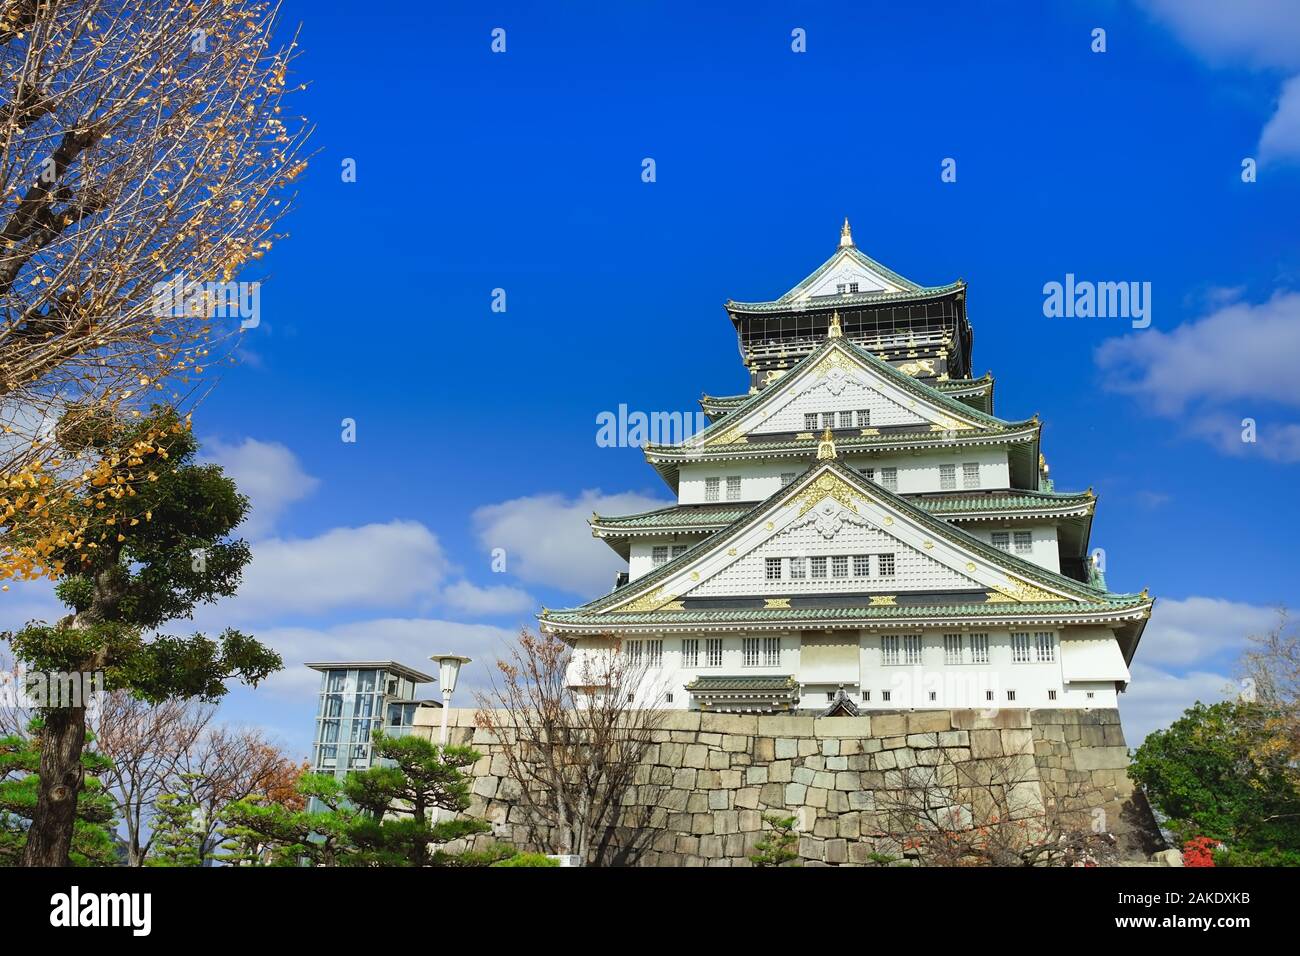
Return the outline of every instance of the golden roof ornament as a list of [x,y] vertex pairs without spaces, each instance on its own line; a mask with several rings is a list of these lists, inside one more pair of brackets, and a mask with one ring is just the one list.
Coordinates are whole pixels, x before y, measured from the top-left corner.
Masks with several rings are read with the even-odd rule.
[[837,458],[837,453],[831,429],[828,426],[825,430],[821,440],[818,445],[817,460],[828,460]]
[[842,326],[837,310],[833,312],[832,320],[828,329],[828,338],[838,338],[842,337]]
[[852,238],[850,224],[846,215],[841,231],[841,236],[839,242],[839,248],[853,247],[854,243]]

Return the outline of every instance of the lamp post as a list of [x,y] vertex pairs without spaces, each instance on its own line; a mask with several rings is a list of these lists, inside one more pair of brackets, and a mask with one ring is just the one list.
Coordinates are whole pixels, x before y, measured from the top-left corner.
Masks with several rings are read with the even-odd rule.
[[443,709],[441,725],[440,744],[445,747],[448,743],[449,735],[449,727],[448,723],[451,700],[457,681],[461,666],[471,662],[470,658],[456,655],[444,654],[431,656],[430,660],[436,662],[439,666],[439,682],[441,687],[443,700]]

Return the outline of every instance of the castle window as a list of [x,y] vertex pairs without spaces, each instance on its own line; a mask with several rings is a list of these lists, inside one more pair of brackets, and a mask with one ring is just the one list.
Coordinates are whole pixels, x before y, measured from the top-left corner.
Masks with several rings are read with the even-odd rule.
[[711,639],[706,639],[705,654],[706,652],[706,667],[722,667],[722,639],[718,638]]
[[887,665],[896,665],[900,663],[899,646],[900,642],[898,636],[892,635],[883,635],[881,639],[882,664]]
[[658,567],[667,563],[670,549],[666,546],[654,546],[652,549],[652,563],[654,567]]
[[851,428],[853,425],[853,411],[841,411],[839,414],[839,427],[842,429]]
[[743,649],[743,665],[746,667],[754,667],[759,665],[760,638],[744,638],[742,643]]
[[859,292],[860,284],[857,282],[850,282],[849,285],[849,291],[851,294],[855,294]]
[[1000,550],[1010,552],[1010,536],[1008,532],[993,532],[991,536],[992,545]]
[[1020,554],[1028,554],[1032,553],[1032,533],[1027,531],[1018,531],[1014,533],[1014,545],[1015,553]]
[[663,642],[661,638],[645,641],[646,647],[647,664],[651,667],[661,667],[663,662]]
[[937,695],[936,691],[930,691],[928,697],[929,701],[933,702],[936,701]]
[[843,295],[846,291],[846,283],[837,283],[836,288],[837,294]]
[[1057,700],[1057,691],[1054,689],[1048,689],[1048,700],[1053,701]]
[[891,690],[881,690],[881,698],[883,702],[891,702]]
[[956,490],[957,486],[956,475],[956,466],[953,464],[945,464],[940,466],[940,490]]
[[678,545],[672,545],[671,556],[675,559],[685,553],[689,545],[682,544]]
[[922,639],[920,635],[905,635],[903,639],[905,664],[920,664],[922,661]]
[[856,555],[853,557],[854,569],[854,575],[861,577],[868,577],[870,574],[870,555]]
[[864,468],[859,471],[869,481],[875,481],[875,468]]
[[629,662],[633,664],[639,664],[643,658],[643,642],[640,640],[630,640],[626,642],[625,647]]
[[835,420],[834,416],[834,412],[822,412],[822,427],[825,429],[833,428]]
[[816,412],[805,413],[804,418],[804,426],[807,431],[815,431],[818,426],[818,416]]
[[989,663],[989,638],[987,633],[974,633],[969,636],[969,644],[972,663]]
[[827,558],[823,556],[811,558],[811,577],[823,579],[827,577]]
[[671,704],[674,700],[674,696],[672,692],[665,693],[665,702]]
[[1007,698],[1008,702],[1016,700],[1016,690],[1007,690]]
[[1030,661],[1030,635],[1027,633],[1014,633],[1011,635],[1012,645],[1012,656],[1013,662],[1022,663]]
[[870,701],[871,697],[871,694],[870,690],[863,689],[861,692],[861,699],[865,702]]
[[848,556],[838,555],[832,557],[832,576],[837,578],[848,577]]
[[1094,699],[1096,693],[1092,691],[1086,691],[1086,699]]
[[790,576],[792,580],[796,579],[801,580],[806,579],[807,573],[806,559],[802,557],[792,557],[790,560]]
[[778,637],[768,637],[763,639],[763,648],[764,666],[778,666],[780,662],[781,639]]
[[963,661],[963,642],[961,634],[944,634],[945,664],[961,664]]
[[682,639],[681,644],[682,666],[690,668],[697,667],[699,663],[699,643],[698,639]]
[[963,488],[968,489],[977,489],[980,485],[980,468],[979,463],[964,463],[962,467],[963,471]]
[[880,576],[885,577],[894,576],[895,572],[895,555],[891,553],[887,554],[881,554],[877,556],[877,560],[878,572]]
[[726,482],[726,496],[727,500],[739,500],[741,497],[741,476],[728,476]]
[[994,692],[991,690],[987,690],[985,693],[985,697],[986,701],[994,701]]
[[720,500],[720,493],[721,479],[718,477],[710,477],[705,479],[705,500],[711,502],[715,502]]
[[782,473],[780,477],[781,487],[785,487],[793,483],[796,477],[796,473]]
[[886,467],[880,469],[881,476],[880,481],[881,486],[892,492],[897,492],[898,488],[898,469],[895,467]]
[[1055,662],[1055,646],[1054,635],[1050,632],[1035,632],[1035,642],[1036,658],[1038,662]]
[[765,580],[780,580],[782,577],[782,559],[778,557],[770,557],[765,559]]
[[856,414],[857,422],[857,426],[861,428],[870,427],[870,410],[865,409],[863,410],[858,410]]

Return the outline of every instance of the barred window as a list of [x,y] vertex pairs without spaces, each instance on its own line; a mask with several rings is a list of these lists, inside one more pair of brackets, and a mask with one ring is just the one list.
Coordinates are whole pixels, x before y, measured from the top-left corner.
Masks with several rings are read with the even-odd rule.
[[841,429],[850,428],[853,426],[853,411],[839,411],[839,426]]
[[900,642],[898,636],[892,635],[881,636],[882,665],[895,665],[900,663],[899,646]]
[[827,558],[823,556],[811,558],[811,578],[826,578],[827,574]]
[[1027,531],[1018,531],[1014,533],[1014,549],[1016,554],[1028,554],[1032,553],[1032,533]]
[[673,545],[671,554],[674,559],[685,553],[689,546],[684,544],[680,544],[678,545]]
[[782,559],[778,557],[770,557],[765,559],[765,576],[766,580],[780,580],[782,576]]
[[653,566],[657,567],[667,563],[669,554],[669,550],[667,546],[654,546],[652,549],[652,560]]
[[633,664],[638,664],[643,658],[643,642],[640,640],[628,640],[625,645],[626,651],[629,661]]
[[1013,662],[1030,662],[1030,635],[1027,633],[1012,633],[1011,637],[1012,641],[1012,648]]
[[861,428],[870,427],[870,409],[861,409],[856,412],[857,426]]
[[963,473],[963,489],[977,489],[980,485],[980,466],[978,462],[972,463],[969,462],[962,465]]
[[856,555],[853,557],[854,569],[854,575],[867,578],[870,574],[870,555]]
[[698,639],[682,639],[681,644],[682,666],[688,668],[698,667],[699,663],[699,643]]
[[822,412],[822,427],[825,429],[834,427],[834,412]]
[[781,639],[778,637],[767,637],[763,639],[763,658],[764,666],[779,666],[780,662]]
[[706,667],[722,667],[722,638],[711,638],[706,640],[705,645]]
[[898,488],[898,471],[897,467],[885,467],[880,469],[880,485],[891,492],[897,492]]
[[877,562],[878,572],[880,576],[885,577],[894,576],[895,572],[895,555],[891,553],[886,554],[881,554],[877,556]]
[[1008,532],[993,532],[991,536],[991,541],[993,546],[1003,551],[1010,552],[1010,536]]
[[792,580],[796,579],[801,580],[807,578],[807,572],[806,559],[802,557],[793,557],[789,559],[790,561],[790,576]]
[[1054,635],[1050,632],[1035,632],[1035,642],[1036,658],[1038,662],[1054,662],[1056,658],[1055,651],[1055,644]]
[[990,690],[985,690],[985,699],[988,701],[994,701],[994,691]]
[[857,282],[850,282],[848,285],[850,294],[856,294],[859,292],[860,284]]
[[969,643],[971,663],[989,663],[989,638],[987,633],[974,633],[969,636]]
[[831,562],[832,566],[832,577],[848,577],[849,557],[842,555],[832,556]]
[[726,483],[726,496],[727,500],[739,500],[741,497],[741,476],[727,476]]
[[646,647],[647,666],[654,667],[661,667],[663,662],[663,643],[662,639],[654,639],[645,641]]
[[804,424],[805,430],[814,431],[818,428],[818,416],[816,412],[805,413],[804,418]]
[[1057,700],[1057,690],[1053,689],[1048,689],[1048,700],[1053,701]]
[[957,487],[956,474],[956,465],[952,464],[944,464],[940,466],[940,490],[955,490]]
[[906,664],[920,664],[922,661],[922,639],[920,635],[905,635],[903,639],[904,655]]
[[883,702],[891,702],[891,690],[882,690],[881,697]]
[[1007,701],[1016,701],[1016,690],[1007,690]]
[[944,634],[945,664],[959,664],[963,663],[963,638],[961,634]]
[[759,665],[760,656],[760,639],[755,637],[753,638],[744,638],[742,642],[743,650],[743,665],[746,667],[754,667]]
[[870,701],[871,697],[871,691],[863,688],[860,692],[861,699],[865,702]]
[[718,477],[709,477],[705,479],[705,497],[706,501],[715,502],[720,500],[720,493],[721,479]]
[[794,482],[797,473],[782,473],[780,477],[781,485],[783,487],[787,486]]

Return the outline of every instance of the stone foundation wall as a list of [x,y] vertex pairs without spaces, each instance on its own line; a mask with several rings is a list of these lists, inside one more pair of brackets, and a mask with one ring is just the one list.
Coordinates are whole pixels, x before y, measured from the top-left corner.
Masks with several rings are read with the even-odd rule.
[[[667,713],[625,802],[626,846],[621,862],[652,866],[744,866],[765,829],[764,813],[796,817],[803,865],[863,865],[874,851],[902,857],[905,851],[881,831],[877,793],[899,786],[908,768],[945,764],[1001,767],[1015,760],[1019,779],[1042,794],[1086,791],[1088,806],[1103,809],[1107,829],[1119,836],[1124,857],[1138,860],[1159,847],[1150,813],[1126,776],[1128,757],[1117,710],[926,711],[825,718],[772,715],[729,715],[676,711]],[[475,727],[473,709],[450,713],[451,743],[471,744],[485,756],[473,767],[473,799],[467,814],[493,823],[494,834],[476,837],[479,846],[493,840],[530,848],[523,812],[509,800],[515,789],[493,736]],[[438,726],[415,728],[437,740]]]

